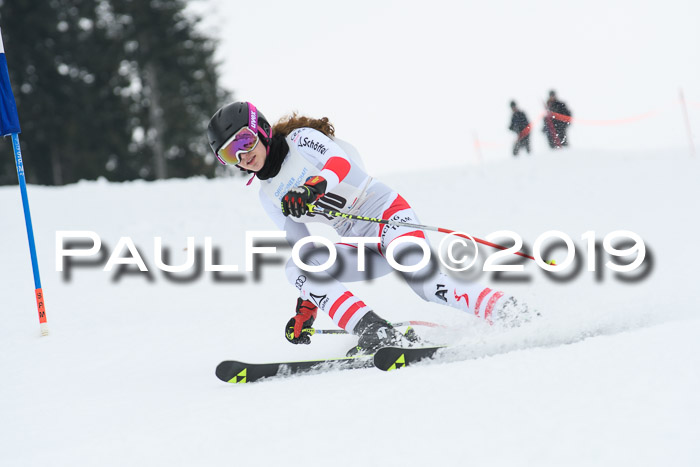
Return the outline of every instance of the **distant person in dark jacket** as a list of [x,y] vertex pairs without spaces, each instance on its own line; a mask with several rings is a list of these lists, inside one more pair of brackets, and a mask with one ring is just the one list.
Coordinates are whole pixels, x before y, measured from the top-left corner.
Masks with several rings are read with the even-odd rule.
[[558,99],[554,90],[549,92],[549,98],[546,104],[547,113],[544,119],[544,126],[543,131],[546,135],[551,148],[560,148],[564,146],[568,146],[567,130],[571,120],[571,113],[566,104]]
[[511,101],[510,105],[512,110],[512,114],[511,123],[509,129],[510,130],[516,133],[517,137],[513,147],[513,155],[517,156],[521,147],[524,147],[528,154],[530,153],[530,147],[529,142],[531,126],[524,112],[519,110],[515,101]]

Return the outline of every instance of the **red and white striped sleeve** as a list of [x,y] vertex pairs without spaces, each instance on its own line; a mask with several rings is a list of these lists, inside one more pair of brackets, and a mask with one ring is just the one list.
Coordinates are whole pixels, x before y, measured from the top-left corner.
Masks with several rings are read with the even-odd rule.
[[327,191],[329,191],[336,186],[346,177],[350,170],[351,165],[347,158],[337,155],[329,158],[328,160],[324,165],[319,175],[327,181]]

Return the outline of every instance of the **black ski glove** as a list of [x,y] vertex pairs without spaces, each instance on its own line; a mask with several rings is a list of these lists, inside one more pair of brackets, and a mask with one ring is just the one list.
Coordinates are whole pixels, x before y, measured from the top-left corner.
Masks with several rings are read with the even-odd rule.
[[291,215],[298,218],[306,214],[309,210],[307,205],[316,201],[324,195],[326,190],[327,182],[323,177],[317,176],[309,178],[303,185],[293,188],[286,193],[282,199],[281,204],[282,211],[285,217]]
[[285,336],[288,341],[293,344],[310,344],[311,340],[311,336],[314,332],[312,326],[317,315],[317,308],[312,302],[298,298],[296,309],[296,315],[290,319],[286,326],[285,332]]

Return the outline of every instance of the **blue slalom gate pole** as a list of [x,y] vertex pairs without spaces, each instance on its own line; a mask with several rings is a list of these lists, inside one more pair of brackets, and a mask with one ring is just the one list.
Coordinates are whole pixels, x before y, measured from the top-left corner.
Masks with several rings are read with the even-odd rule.
[[36,300],[40,323],[41,335],[45,336],[49,334],[44,302],[34,236],[25,178],[18,133],[12,133],[11,137],[20,188],[30,252],[34,279]]
[[2,36],[0,31],[0,136],[11,135],[12,143],[20,188],[31,258],[35,287],[35,293],[41,331],[41,335],[48,335],[48,329],[44,299],[40,278],[36,249],[27,193],[23,164],[18,134],[21,130],[15,101],[11,86]]

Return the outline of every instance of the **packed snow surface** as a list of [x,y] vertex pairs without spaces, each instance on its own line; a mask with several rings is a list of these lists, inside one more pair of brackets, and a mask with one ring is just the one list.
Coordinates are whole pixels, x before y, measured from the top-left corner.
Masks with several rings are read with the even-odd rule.
[[[275,230],[258,205],[256,183],[246,189],[243,177],[122,183],[84,182],[60,188],[28,187],[51,336],[39,337],[30,263],[18,187],[0,187],[0,466],[247,465],[446,465],[677,465],[699,465],[700,351],[698,216],[700,163],[685,152],[607,153],[571,149],[476,166],[455,166],[451,170],[410,167],[380,177],[412,203],[424,223],[483,237],[499,229],[517,232],[530,247],[541,233],[562,230],[575,242],[581,269],[567,280],[555,282],[530,260],[516,282],[483,273],[474,279],[518,296],[542,312],[540,319],[518,329],[500,330],[457,311],[422,301],[394,275],[349,287],[387,320],[429,320],[449,326],[446,330],[417,329],[430,339],[464,344],[455,361],[426,364],[386,373],[374,368],[285,378],[246,385],[225,384],[214,377],[214,367],[225,358],[256,362],[340,356],[356,342],[352,336],[315,336],[311,346],[290,346],[283,337],[283,327],[294,311],[297,290],[285,280],[282,265],[291,252],[281,248],[255,274],[244,272],[245,231]],[[122,237],[132,238],[151,273],[103,271],[101,265],[73,267],[68,275],[56,270],[56,231],[92,231],[101,237],[105,261]],[[595,272],[587,272],[585,232],[594,231],[598,241],[615,229],[636,232],[645,242],[648,256],[638,272],[617,274],[603,265],[611,258],[604,252]],[[169,280],[155,265],[154,236],[170,251],[169,265],[184,263],[188,235],[200,249],[208,236],[220,251],[219,264],[238,264],[242,272],[225,274],[218,282],[209,271],[182,283]],[[360,147],[370,171],[377,154]],[[329,318],[320,314],[316,327],[334,328]],[[565,252],[559,248],[553,253],[561,263]],[[434,247],[442,236],[429,234]]]

